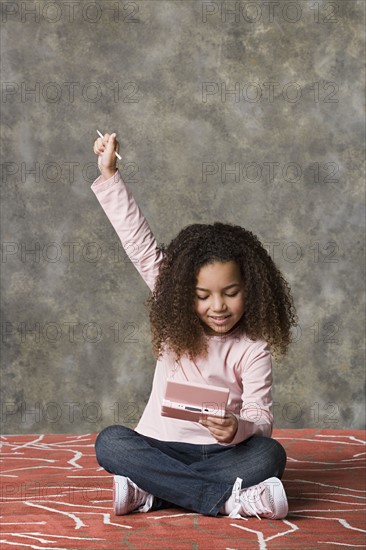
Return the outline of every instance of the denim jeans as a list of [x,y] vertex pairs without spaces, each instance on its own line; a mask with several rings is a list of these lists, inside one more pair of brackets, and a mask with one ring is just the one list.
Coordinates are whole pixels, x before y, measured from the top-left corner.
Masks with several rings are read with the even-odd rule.
[[237,445],[227,446],[216,444],[207,445],[160,441],[140,434],[130,428],[119,425],[112,425],[102,430],[97,437],[95,447],[98,463],[111,474],[129,477],[140,488],[155,496],[153,510],[175,506],[184,508],[204,515],[215,516],[219,515],[219,511],[231,494],[237,476],[243,479],[242,488],[253,486],[272,476],[282,478],[286,463],[286,453],[281,444],[272,438],[254,435]]

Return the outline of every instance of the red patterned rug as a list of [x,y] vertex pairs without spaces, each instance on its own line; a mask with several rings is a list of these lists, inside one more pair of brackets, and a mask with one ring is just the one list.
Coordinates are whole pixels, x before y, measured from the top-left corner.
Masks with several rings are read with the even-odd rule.
[[276,429],[272,436],[281,442],[287,451],[288,461],[283,481],[288,497],[290,510],[286,519],[272,521],[253,517],[246,520],[207,517],[181,509],[169,509],[156,512],[115,517],[112,510],[112,477],[99,467],[95,459],[94,448],[95,435],[2,435],[1,456],[1,549],[70,550],[89,549],[198,550],[287,549],[324,550],[366,548],[365,462],[366,458],[365,432],[359,431],[302,429],[286,430]]

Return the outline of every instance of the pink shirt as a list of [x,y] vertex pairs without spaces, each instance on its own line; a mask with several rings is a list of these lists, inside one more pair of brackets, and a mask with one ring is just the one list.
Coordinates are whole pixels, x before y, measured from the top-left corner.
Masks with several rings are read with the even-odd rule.
[[[167,378],[228,387],[230,392],[227,410],[235,414],[239,421],[237,433],[229,445],[236,444],[255,434],[271,437],[273,424],[272,381],[272,363],[269,345],[263,340],[252,341],[236,330],[228,336],[207,336],[209,343],[209,353],[207,359],[199,358],[192,362],[186,355],[176,362],[172,353],[165,353],[157,362],[153,379],[152,390],[147,404],[135,431],[153,438],[168,441],[175,441],[198,444],[213,444],[218,442],[205,427],[196,422],[175,419],[162,416],[160,412]],[[162,254],[147,222],[129,189],[117,171],[115,175],[101,183],[101,176],[95,180],[91,187],[114,228],[136,268],[152,292],[159,270]]]

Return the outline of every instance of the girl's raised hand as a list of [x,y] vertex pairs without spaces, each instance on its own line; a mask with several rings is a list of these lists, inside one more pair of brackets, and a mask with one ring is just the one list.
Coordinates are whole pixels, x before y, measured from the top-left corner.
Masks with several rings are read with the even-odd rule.
[[198,422],[202,425],[208,428],[208,429],[215,439],[220,443],[230,443],[234,437],[237,431],[238,425],[238,421],[236,417],[230,411],[226,411],[225,417],[222,418],[214,416],[208,416],[203,418]]
[[117,168],[116,165],[116,157],[115,152],[119,150],[119,144],[116,138],[116,133],[113,133],[110,135],[106,133],[102,138],[99,137],[94,143],[94,147],[93,149],[95,154],[98,155],[98,167],[102,175],[106,179],[112,177],[115,173]]

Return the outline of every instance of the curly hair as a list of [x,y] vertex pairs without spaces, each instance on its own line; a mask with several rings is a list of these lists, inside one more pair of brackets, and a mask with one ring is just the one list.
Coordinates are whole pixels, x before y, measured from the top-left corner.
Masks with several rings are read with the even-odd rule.
[[237,225],[216,222],[212,224],[192,224],[181,230],[168,246],[161,244],[159,248],[163,253],[163,259],[161,263],[154,290],[146,301],[150,319],[153,351],[156,358],[166,349],[173,351],[177,360],[186,353],[191,360],[200,355],[207,355],[208,343],[203,326],[194,309],[197,275],[201,267],[216,261],[222,262],[235,261],[239,267],[244,289],[245,311],[238,324],[239,330],[252,340],[261,338],[267,341],[275,358],[285,355],[290,341],[290,330],[292,325],[296,325],[296,314],[289,286],[267,251],[253,233]]

